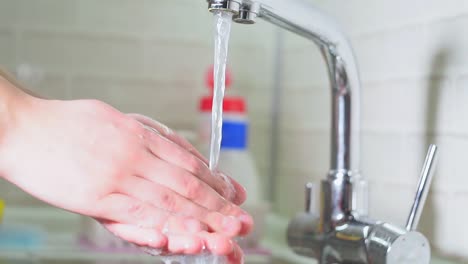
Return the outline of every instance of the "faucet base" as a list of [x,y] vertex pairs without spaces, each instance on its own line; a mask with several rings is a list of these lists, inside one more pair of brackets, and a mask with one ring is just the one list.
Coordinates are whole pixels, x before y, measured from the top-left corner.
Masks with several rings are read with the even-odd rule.
[[369,253],[369,260],[386,260],[381,264],[415,264],[417,263],[426,264],[430,263],[431,254],[430,251],[430,245],[427,239],[421,233],[413,231],[408,232],[392,225],[385,223],[374,226],[374,227],[367,239],[367,246]]
[[430,247],[426,238],[421,233],[406,230],[390,224],[372,220],[367,218],[367,183],[359,174],[346,171],[331,171],[321,183],[320,202],[320,212],[314,210],[315,206],[314,195],[316,191],[310,183],[306,185],[306,194],[307,200],[306,213],[300,213],[289,223],[287,237],[289,245],[295,253],[317,259],[322,264],[430,264]]
[[428,241],[422,234],[412,231],[408,232],[398,227],[385,223],[381,223],[363,220],[352,220],[337,227],[333,230],[327,232],[323,232],[321,219],[316,215],[304,213],[300,214],[290,222],[287,235],[289,245],[294,252],[300,255],[311,257],[319,260],[320,264],[430,264],[430,246]]

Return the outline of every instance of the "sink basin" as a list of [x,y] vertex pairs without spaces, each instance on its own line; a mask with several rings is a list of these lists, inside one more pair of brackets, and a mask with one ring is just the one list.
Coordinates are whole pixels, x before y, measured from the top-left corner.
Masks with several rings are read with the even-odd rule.
[[[76,215],[68,213],[52,208],[23,208],[14,210],[10,207],[3,224],[14,223],[32,224],[42,226],[47,233],[47,244],[39,250],[35,251],[16,251],[8,250],[0,251],[0,263],[23,264],[36,263],[40,262],[44,263],[59,264],[91,264],[95,263],[104,264],[126,263],[127,264],[139,264],[148,263],[155,264],[155,258],[142,255],[91,253],[78,250],[76,246],[76,234],[80,218]],[[273,259],[266,262],[264,258],[246,257],[246,264],[313,264],[317,261],[295,255],[286,245],[285,236],[288,219],[272,214],[267,217],[265,229],[266,236],[263,242],[263,246],[269,249],[274,254]],[[433,258],[431,264],[462,264],[467,262],[457,262],[444,260],[437,258]]]

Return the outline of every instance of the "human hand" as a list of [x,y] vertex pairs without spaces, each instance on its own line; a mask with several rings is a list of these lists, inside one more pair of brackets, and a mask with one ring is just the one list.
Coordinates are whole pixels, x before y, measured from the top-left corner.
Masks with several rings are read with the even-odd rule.
[[197,254],[205,247],[216,254],[229,255],[234,259],[240,255],[238,246],[231,241],[232,237],[249,233],[253,223],[251,217],[237,206],[245,200],[245,191],[234,182],[234,194],[230,190],[229,184],[220,177],[211,174],[204,159],[190,145],[175,134],[166,133],[158,126],[141,116],[127,116],[101,102],[92,100],[70,101],[50,101],[27,96],[14,113],[1,139],[0,158],[0,169],[2,176],[32,195],[52,205],[97,219],[108,229],[119,237],[138,245],[161,249],[168,254]]

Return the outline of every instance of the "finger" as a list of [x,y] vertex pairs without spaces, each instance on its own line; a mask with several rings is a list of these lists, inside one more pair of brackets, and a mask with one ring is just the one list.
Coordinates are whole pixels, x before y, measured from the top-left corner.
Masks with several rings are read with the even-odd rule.
[[[169,128],[163,124],[148,117],[138,114],[127,114],[142,124],[150,128],[181,147],[185,149],[196,157],[201,161],[207,166],[208,160],[191,144],[184,138],[179,135],[175,133]],[[232,185],[236,191],[232,201],[238,205],[244,203],[246,199],[246,193],[245,188],[241,186],[238,182],[229,177],[225,175],[221,175],[227,183]],[[223,186],[223,184],[220,185]]]
[[148,155],[146,159],[142,160],[142,166],[141,175],[146,179],[150,181],[164,186],[176,192],[189,200],[193,201],[210,210],[217,211],[223,211],[232,215],[239,215],[244,212],[240,208],[224,198],[203,181],[181,168],[150,155]]
[[167,211],[156,207],[151,204],[123,194],[112,194],[101,200],[96,207],[96,213],[92,216],[98,219],[130,225],[158,230],[163,233],[165,232],[180,233],[196,233],[207,229],[199,220],[190,217],[178,216],[174,215]]
[[212,230],[224,233],[231,236],[237,236],[242,234],[243,227],[240,219],[230,216],[226,216],[220,213],[211,211],[187,199],[179,194],[164,186],[154,183],[143,178],[134,177],[130,177],[121,183],[120,189],[119,191],[138,200],[147,202],[156,207],[177,215],[192,217],[204,223]]
[[247,193],[245,187],[231,177],[224,174],[225,173],[219,172],[218,177],[222,178],[222,180],[226,182],[227,185],[230,185],[230,188],[235,190],[235,195],[231,202],[235,203],[237,205],[241,205],[246,201],[247,197]]
[[228,255],[228,263],[231,264],[243,264],[244,262],[244,255],[242,250],[239,245],[235,244],[234,245],[234,249],[231,254]]
[[146,126],[153,129],[160,134],[167,138],[173,142],[186,149],[201,160],[206,164],[208,164],[208,160],[191,144],[184,138],[174,132],[169,128],[163,124],[146,116],[138,114],[126,114],[129,116]]
[[[184,170],[168,163],[163,162],[150,156],[147,161],[141,164],[145,164],[146,168],[144,174],[144,178],[149,180],[155,183],[166,187],[176,192],[187,199],[196,203],[212,211],[216,211],[228,216],[233,216],[238,217],[242,224],[242,226],[239,235],[245,235],[251,232],[253,225],[253,221],[252,217],[238,206],[224,199],[203,182]],[[165,176],[161,181],[161,175]]]
[[121,224],[113,222],[102,223],[105,228],[115,235],[131,243],[141,246],[145,246],[158,249],[166,247],[168,243],[167,238],[159,231],[155,229],[151,229],[143,228],[132,225]]
[[[215,255],[224,256],[231,255],[235,249],[233,240],[228,237],[218,233],[211,233],[203,231],[195,235],[178,235],[166,234],[168,241],[168,245],[167,251],[172,254],[177,253],[181,253],[190,254],[199,253],[198,249],[198,245],[202,244],[201,245],[203,249],[207,250]],[[201,242],[200,243],[195,246],[188,247],[185,243],[195,243]],[[187,252],[187,248],[192,248],[194,253]]]
[[201,253],[202,249],[203,251],[204,244],[201,238],[196,235],[178,235],[168,234],[168,243],[166,251],[172,254],[189,254],[191,255]]
[[159,158],[179,167],[184,169],[207,184],[221,195],[230,201],[239,204],[243,203],[246,198],[246,193],[244,188],[240,184],[226,176],[218,173],[215,175],[211,172],[206,163],[201,160],[185,149],[163,137],[148,130],[144,135],[148,143],[148,147],[152,153]]
[[228,255],[232,253],[234,249],[234,243],[231,238],[221,234],[217,233],[212,233],[204,231],[203,231],[198,234],[202,239],[207,250],[211,252],[216,255],[220,255],[224,256]]
[[204,248],[216,255],[227,256],[231,259],[234,257],[238,258],[240,249],[238,247],[230,238],[219,234],[206,232],[200,232],[197,234],[186,234],[182,235],[174,234],[163,234],[156,230],[112,222],[103,223],[103,226],[115,235],[129,242],[137,245],[141,247],[148,247],[142,249],[154,255],[165,254],[187,254],[191,255],[200,253]]
[[[178,235],[174,234],[163,234],[157,230],[116,223],[107,223],[103,225],[111,232],[117,236],[122,238],[129,242],[130,242],[139,246],[148,247],[154,255],[158,252],[168,254],[195,254],[200,253],[203,249],[203,242],[201,238],[193,234]],[[156,248],[157,252],[153,250]]]

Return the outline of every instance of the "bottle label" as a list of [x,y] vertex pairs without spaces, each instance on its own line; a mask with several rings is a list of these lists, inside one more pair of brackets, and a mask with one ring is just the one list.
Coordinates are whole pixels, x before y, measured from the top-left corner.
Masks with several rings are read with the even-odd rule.
[[224,149],[238,149],[238,150],[247,148],[247,135],[248,127],[247,123],[243,122],[234,122],[225,120],[223,123],[221,148]]

